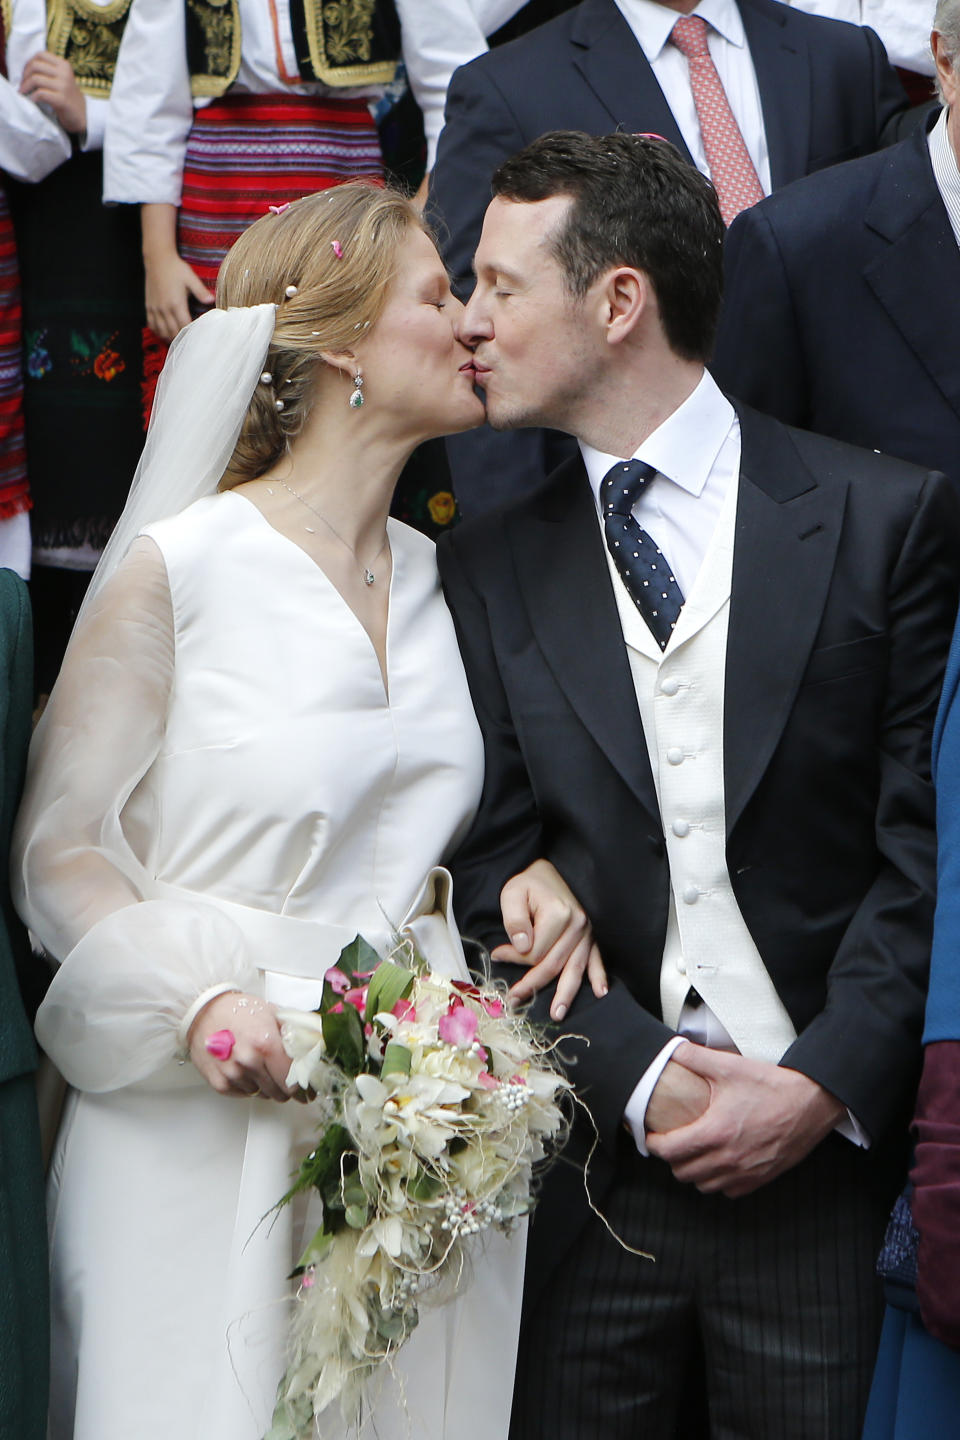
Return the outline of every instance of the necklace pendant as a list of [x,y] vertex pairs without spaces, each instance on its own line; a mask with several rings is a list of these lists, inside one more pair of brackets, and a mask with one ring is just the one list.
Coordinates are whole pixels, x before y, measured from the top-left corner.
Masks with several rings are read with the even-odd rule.
[[364,568],[363,573],[363,578],[367,586],[372,586],[375,582],[375,574],[368,568]]

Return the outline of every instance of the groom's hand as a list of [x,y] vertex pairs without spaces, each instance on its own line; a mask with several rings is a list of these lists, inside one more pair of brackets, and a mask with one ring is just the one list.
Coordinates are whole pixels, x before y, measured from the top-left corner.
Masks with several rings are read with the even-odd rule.
[[667,1062],[651,1094],[644,1117],[644,1126],[648,1141],[651,1134],[663,1134],[691,1124],[705,1112],[710,1102],[711,1095],[709,1083],[678,1062],[676,1056],[692,1043],[687,1041],[686,1046],[679,1047]]
[[679,1047],[671,1061],[704,1079],[710,1087],[710,1103],[700,1119],[664,1134],[649,1134],[647,1141],[649,1152],[668,1163],[677,1179],[694,1185],[704,1193],[720,1192],[732,1198],[748,1194],[800,1162],[847,1114],[842,1103],[807,1075],[780,1066],[690,1044]]

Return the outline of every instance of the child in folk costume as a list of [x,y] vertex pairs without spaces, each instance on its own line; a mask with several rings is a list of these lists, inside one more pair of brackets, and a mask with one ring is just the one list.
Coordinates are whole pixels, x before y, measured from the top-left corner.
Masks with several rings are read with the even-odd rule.
[[267,210],[351,177],[378,176],[383,166],[370,104],[393,77],[400,51],[399,24],[391,2],[339,8],[333,20],[317,0],[294,6],[287,0],[134,0],[121,51],[105,146],[105,200],[142,205],[147,321],[156,339],[157,370],[166,344],[199,308],[209,305],[220,262],[240,232]]
[[37,684],[40,694],[50,690],[90,574],[124,504],[143,439],[141,415],[143,280],[138,219],[127,208],[103,208],[101,151],[116,60],[132,0],[28,0],[39,11],[40,49],[25,66],[24,91],[46,105],[75,140],[72,158],[39,186],[12,186],[10,202],[21,251],[25,349],[25,413],[32,482],[33,596],[37,635]]

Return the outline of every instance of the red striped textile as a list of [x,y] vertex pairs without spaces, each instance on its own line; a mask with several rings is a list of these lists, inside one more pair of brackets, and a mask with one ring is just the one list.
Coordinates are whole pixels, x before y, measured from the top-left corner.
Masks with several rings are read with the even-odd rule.
[[[355,177],[382,177],[382,161],[376,128],[367,105],[361,100],[345,100],[327,96],[230,93],[196,112],[186,151],[178,232],[179,253],[213,291],[220,263],[240,233],[267,212],[269,205],[279,205]],[[145,333],[145,423],[166,347],[149,329]]]
[[24,437],[22,361],[22,319],[20,289],[15,238],[4,191],[0,184],[0,520],[30,508]]

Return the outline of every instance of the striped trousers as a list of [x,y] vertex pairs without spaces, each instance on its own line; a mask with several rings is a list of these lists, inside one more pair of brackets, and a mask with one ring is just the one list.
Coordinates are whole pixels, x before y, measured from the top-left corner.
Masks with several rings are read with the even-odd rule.
[[580,1216],[570,1215],[570,1234],[576,1236],[524,1314],[510,1440],[736,1440],[859,1440],[879,1335],[883,1303],[873,1269],[897,1183],[893,1166],[889,1185],[872,1157],[833,1135],[799,1166],[750,1196],[732,1200],[678,1183],[664,1163],[639,1156],[625,1135],[615,1181],[600,1205],[611,1226],[630,1246],[653,1253],[653,1261],[629,1254],[584,1206]]

